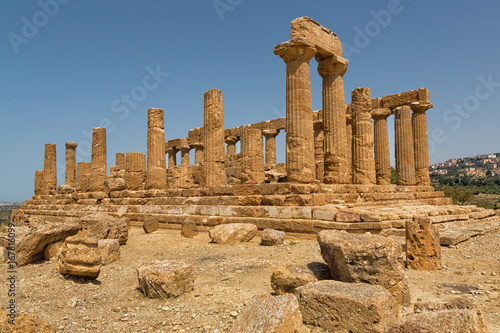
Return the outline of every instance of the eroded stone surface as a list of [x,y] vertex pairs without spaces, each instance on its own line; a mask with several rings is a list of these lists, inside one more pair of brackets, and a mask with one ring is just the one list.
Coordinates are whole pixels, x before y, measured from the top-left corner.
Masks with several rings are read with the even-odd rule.
[[0,331],[4,333],[55,333],[56,329],[49,323],[43,320],[24,313],[17,313],[12,315],[14,318],[14,326],[8,322],[12,319],[9,312],[7,312],[2,308],[0,311]]
[[76,235],[67,238],[63,246],[56,266],[58,269],[60,274],[77,276],[92,279],[96,279],[99,275],[102,262],[101,261],[100,251],[98,249],[98,241],[95,239],[87,237],[83,237]]
[[194,268],[190,265],[183,262],[171,260],[166,260],[164,261],[156,261],[152,263],[144,264],[140,265],[137,269],[137,274],[139,286],[147,297],[154,298],[162,298],[166,299],[178,297],[180,295],[193,290],[195,278],[194,273]]
[[328,265],[318,262],[314,262],[307,265],[282,267],[276,268],[271,277],[271,286],[276,294],[280,295],[287,293],[295,293],[296,288],[306,285],[307,283],[331,279],[331,274]]
[[265,229],[262,231],[261,238],[261,245],[268,246],[279,245],[284,243],[285,237],[285,232],[277,230],[271,229]]
[[433,270],[441,268],[441,255],[440,238],[439,233],[435,225],[434,226],[429,218],[414,218],[416,219],[407,221],[406,226],[406,257],[407,267],[419,270]]
[[257,232],[257,226],[253,224],[243,223],[234,223],[230,224],[217,225],[209,231],[209,235],[212,240],[212,242],[220,244],[232,244],[236,243],[247,242],[254,238]]

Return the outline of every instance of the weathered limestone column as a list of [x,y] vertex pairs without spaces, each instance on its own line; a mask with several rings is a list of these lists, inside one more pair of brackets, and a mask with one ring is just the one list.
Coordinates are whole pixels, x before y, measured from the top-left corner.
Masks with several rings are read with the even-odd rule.
[[286,164],[287,178],[288,182],[310,183],[315,180],[314,137],[310,76],[310,70],[309,61],[316,53],[315,47],[303,38],[296,38],[296,39],[277,45],[274,50],[274,53],[280,56],[285,62],[287,66],[286,89]]
[[375,167],[375,163],[373,151],[373,127],[371,117],[371,106],[370,89],[366,87],[357,88],[352,91],[352,104],[353,138],[353,184],[376,184]]
[[106,156],[107,158],[106,141],[106,129],[102,127],[93,128],[92,145],[91,168],[91,180],[90,178],[91,185],[90,187],[91,191],[101,191],[105,190],[105,183],[107,172],[107,163]]
[[166,153],[168,154],[168,169],[170,169],[176,166],[177,164],[177,156],[178,150],[172,147],[166,149]]
[[265,139],[265,167],[269,169],[273,167],[277,164],[276,151],[276,142],[275,137],[279,134],[280,130],[272,129],[264,129],[266,130],[262,130],[262,135],[264,135]]
[[394,121],[395,125],[395,151],[396,171],[397,185],[415,185],[415,168],[414,145],[412,129],[411,110],[409,106],[403,106],[395,109],[395,117]]
[[225,142],[227,145],[227,156],[235,155],[236,153],[236,144],[240,139],[239,137],[235,136],[230,136],[225,138]]
[[249,128],[243,130],[241,142],[242,168],[242,175],[241,177],[242,183],[251,184],[262,184],[266,178],[264,173],[265,169],[264,163],[263,142],[262,133],[261,129]]
[[116,153],[115,162],[115,166],[116,166],[118,170],[125,170],[125,154],[120,152],[118,153]]
[[344,184],[349,182],[347,164],[348,164],[346,135],[346,124],[345,119],[346,115],[343,76],[347,69],[348,61],[340,56],[334,56],[324,57],[318,54],[316,57],[318,61],[318,72],[323,79],[323,111],[324,145],[325,158],[324,167],[324,182],[330,184]]
[[387,108],[372,110],[372,117],[374,120],[374,148],[375,156],[376,178],[378,185],[386,185],[391,184],[390,148],[389,141],[387,119],[392,113],[392,110]]
[[324,149],[324,132],[322,128],[320,129],[314,129],[314,149],[315,153],[316,173],[316,179],[323,183],[324,181],[324,162],[325,158]]
[[188,144],[184,145],[175,147],[181,152],[181,165],[184,166],[189,166],[190,164],[190,159],[189,152],[191,149]]
[[65,155],[66,168],[65,177],[65,185],[68,185],[75,186],[76,182],[76,148],[78,145],[78,143],[72,142],[66,142],[65,144],[66,148]]
[[412,118],[412,122],[415,157],[415,169],[416,185],[430,185],[429,166],[429,160],[428,137],[427,128],[426,111],[434,106],[430,103],[415,102],[410,105],[412,112],[413,110]]
[[147,164],[146,185],[146,189],[165,189],[167,186],[166,171],[165,142],[164,121],[164,113],[162,109],[156,108],[150,108],[148,111],[148,123],[147,146]]
[[203,158],[204,152],[204,144],[200,142],[197,142],[193,144],[193,146],[195,150],[195,165],[199,165],[202,161],[203,163],[204,156]]
[[131,190],[143,190],[144,188],[146,177],[146,157],[144,154],[136,152],[131,152],[126,154],[125,182],[128,189]]
[[91,170],[91,163],[87,162],[78,162],[77,165],[77,191],[80,192],[87,192],[90,190]]
[[204,93],[204,115],[203,138],[203,142],[205,146],[204,155],[204,177],[206,187],[226,185],[226,176],[224,168],[225,156],[224,119],[223,121],[223,99],[222,92],[217,89],[212,89]]
[[56,150],[56,145],[48,142],[45,146],[44,166],[43,181],[43,194],[49,194],[49,191],[53,191],[57,189],[57,173]]
[[348,163],[347,167],[348,181],[350,183],[352,183],[352,149],[353,144],[352,135],[352,109],[351,104],[350,104],[346,106],[346,131],[347,153],[347,157]]
[[37,195],[42,195],[43,193],[44,182],[43,177],[43,170],[37,170],[35,171],[34,190],[34,194]]

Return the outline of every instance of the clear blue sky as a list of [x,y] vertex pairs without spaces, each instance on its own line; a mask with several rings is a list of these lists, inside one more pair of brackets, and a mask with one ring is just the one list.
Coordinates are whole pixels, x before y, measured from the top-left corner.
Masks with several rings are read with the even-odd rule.
[[[273,53],[273,46],[289,39],[291,21],[296,17],[309,16],[337,34],[344,45],[344,55],[350,61],[345,80],[346,103],[350,102],[350,91],[359,86],[371,87],[372,98],[427,86],[435,108],[427,112],[431,145],[431,164],[451,158],[500,151],[500,3],[494,0],[477,2],[461,0],[426,1],[397,0],[369,1],[275,1],[266,0],[150,1],[114,0],[104,1],[60,0],[24,1],[2,1],[0,16],[0,124],[1,128],[0,201],[21,201],[32,197],[34,171],[43,169],[44,143],[56,143],[58,161],[64,171],[64,141],[78,141],[78,161],[90,161],[89,136],[93,127],[104,125],[108,128],[108,166],[113,165],[115,152],[146,152],[147,108],[156,107],[165,109],[167,139],[187,136],[188,129],[203,125],[203,93],[212,88],[222,89],[224,96],[225,126],[231,127],[275,118],[285,113],[285,63]],[[313,109],[321,109],[321,80],[316,70],[316,62],[311,60]],[[278,157],[284,159],[284,134],[278,138]],[[151,72],[160,71],[156,79],[143,80]],[[59,172],[59,184],[64,183],[64,172]],[[128,102],[122,98],[133,95]]]

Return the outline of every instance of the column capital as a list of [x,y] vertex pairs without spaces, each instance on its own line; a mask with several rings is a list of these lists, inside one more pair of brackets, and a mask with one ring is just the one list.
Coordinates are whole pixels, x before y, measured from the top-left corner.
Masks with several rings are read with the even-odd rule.
[[410,104],[410,107],[413,112],[426,112],[428,109],[433,108],[433,104],[432,103],[424,102],[414,102]]
[[241,139],[237,136],[230,136],[225,138],[225,143],[230,145],[234,145]]
[[317,53],[315,46],[306,39],[304,38],[296,38],[289,41],[278,44],[274,49],[274,53],[279,56],[287,63],[297,59],[302,59],[308,61]]
[[65,142],[66,148],[70,149],[74,149],[77,148],[78,144],[79,143],[73,142]]
[[179,145],[181,146],[177,146],[174,148],[178,151],[184,152],[186,151],[190,151],[191,149],[192,148],[188,145]]
[[376,109],[371,111],[371,115],[373,119],[387,119],[391,114],[392,116],[393,112],[391,109],[387,108],[379,108],[381,109]]
[[179,150],[175,147],[167,147],[165,151],[166,151],[166,153],[170,154],[174,153],[174,154],[178,152]]
[[262,133],[266,138],[273,138],[277,136],[280,132],[280,130],[278,129],[264,129],[263,131],[262,129]]
[[204,144],[201,142],[196,142],[192,144],[192,147],[196,149],[204,149]]
[[326,57],[320,54],[316,54],[316,59],[318,62],[318,72],[321,77],[325,77],[333,75],[339,75],[343,76],[347,70],[348,64],[348,60],[340,56],[336,55]]

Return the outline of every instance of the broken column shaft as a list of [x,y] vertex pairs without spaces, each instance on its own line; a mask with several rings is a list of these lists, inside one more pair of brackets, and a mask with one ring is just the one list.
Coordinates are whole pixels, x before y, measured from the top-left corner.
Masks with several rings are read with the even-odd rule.
[[56,145],[48,142],[45,146],[44,166],[43,181],[43,194],[49,194],[49,191],[53,191],[57,189],[57,172],[56,149]]
[[147,162],[146,185],[146,189],[165,189],[167,186],[166,169],[165,144],[164,119],[164,113],[162,109],[156,108],[150,108],[148,111],[148,123],[147,146]]
[[91,168],[90,190],[95,191],[105,191],[105,183],[107,172],[107,164],[106,133],[106,129],[102,127],[93,128],[92,145]]
[[224,167],[225,157],[224,123],[223,116],[223,99],[222,92],[217,89],[212,89],[204,93],[204,115],[203,138],[203,142],[205,146],[204,153],[204,161],[203,172],[206,187],[226,185],[226,176]]
[[65,155],[66,168],[65,177],[65,185],[68,185],[75,186],[76,182],[76,149],[78,145],[77,143],[73,142],[66,142],[65,144],[66,148]]

